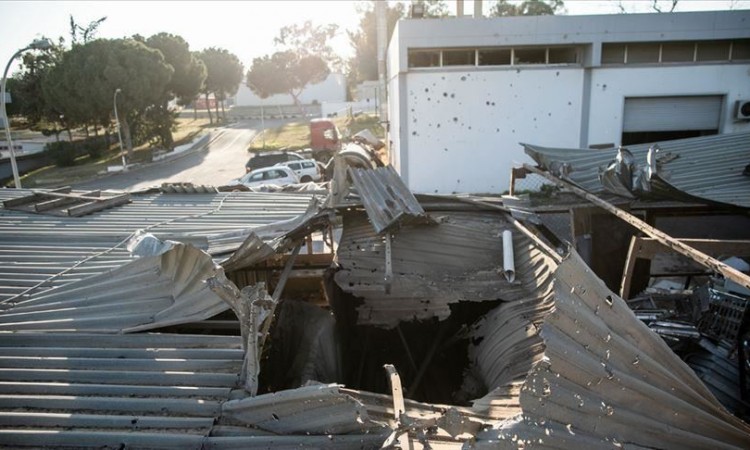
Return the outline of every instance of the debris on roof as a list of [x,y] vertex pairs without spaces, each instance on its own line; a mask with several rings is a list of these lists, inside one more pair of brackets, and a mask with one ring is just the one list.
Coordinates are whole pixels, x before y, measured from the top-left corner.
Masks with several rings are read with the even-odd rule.
[[321,435],[357,433],[383,433],[387,426],[372,420],[368,415],[366,407],[358,400],[343,392],[340,385],[332,384],[314,384],[294,389],[226,402],[222,406],[222,416],[232,422],[255,427],[278,434],[317,434]]
[[400,223],[421,223],[428,224],[434,222],[427,215],[411,192],[395,171],[391,165],[382,168],[364,169],[350,168],[349,173],[355,186],[361,197],[369,218],[375,230],[379,234]]
[[[747,412],[745,370],[748,298],[744,261],[705,253],[587,192],[572,191],[651,236],[660,245],[699,262],[712,280],[703,290],[671,292],[669,297],[635,295],[626,301],[612,292],[575,251],[546,229],[544,220],[523,223],[496,197],[412,196],[392,169],[349,170],[359,197],[350,196],[346,173],[340,167],[326,199],[307,193],[215,193],[133,194],[131,203],[81,218],[53,217],[0,208],[0,263],[0,278],[9,282],[0,311],[0,375],[0,445],[44,447],[79,446],[203,448],[291,447],[344,448],[516,448],[520,447],[585,448],[624,446],[643,448],[750,448],[750,426],[725,408],[742,416]],[[634,193],[634,164],[623,150],[612,168],[614,190]],[[240,334],[227,337],[172,334],[204,324],[203,330]],[[578,165],[554,160],[564,174],[574,178]],[[28,191],[0,191],[0,199],[26,197]]]
[[604,286],[576,254],[569,254],[554,272],[554,306],[541,325],[540,335],[544,344],[544,353],[526,377],[519,398],[522,414],[477,435],[475,448],[516,448],[520,445],[533,445],[542,442],[545,446],[572,448],[594,448],[621,444],[642,447],[661,448],[745,448],[750,442],[750,426],[727,412],[691,369],[672,352],[662,339],[637,319],[624,301]]
[[80,193],[72,193],[70,186],[53,190],[34,190],[31,195],[11,199],[3,201],[3,208],[38,213],[75,217],[79,217],[99,211],[128,203],[131,196],[127,193],[108,195],[98,190]]
[[661,142],[657,144],[643,144],[628,146],[626,150],[608,149],[602,150],[550,148],[523,143],[525,150],[543,169],[592,193],[606,191],[632,198],[656,199],[731,205],[750,209],[750,178],[743,173],[750,161],[750,132],[741,132]]
[[382,286],[386,270],[384,237],[377,235],[363,214],[345,214],[337,261],[340,267],[335,276],[336,282],[343,290],[363,299],[364,303],[358,309],[357,323],[381,326],[391,328],[401,321],[422,320],[435,317],[442,320],[450,314],[449,304],[462,301],[517,300],[526,297],[538,279],[548,275],[544,254],[519,233],[513,234],[516,279],[511,283],[503,275],[503,231],[515,229],[505,218],[501,212],[484,212],[471,214],[455,212],[431,213],[437,220],[437,226],[410,226],[401,228],[392,241],[393,278],[391,291],[388,295]]
[[42,292],[30,291],[0,304],[0,330],[86,331],[91,332],[118,333],[145,330],[206,319],[227,309],[227,305],[210,291],[202,281],[214,275],[217,269],[209,255],[189,245],[178,243],[171,243],[161,246],[155,254],[136,259],[118,268]]

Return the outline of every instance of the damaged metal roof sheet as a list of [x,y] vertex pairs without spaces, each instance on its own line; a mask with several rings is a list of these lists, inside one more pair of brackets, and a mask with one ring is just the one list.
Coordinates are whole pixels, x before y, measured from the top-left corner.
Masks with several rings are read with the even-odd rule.
[[[157,328],[177,324],[204,320],[228,309],[228,305],[212,292],[203,281],[216,274],[217,268],[208,254],[189,245],[178,243],[163,243],[159,241],[160,247],[147,250],[147,255],[114,269],[49,290],[39,292],[32,288],[22,295],[0,304],[0,331],[13,330],[79,331],[118,333]],[[133,253],[138,254],[143,251],[136,248]]]
[[214,426],[214,421],[220,414],[222,402],[228,399],[237,382],[243,354],[239,337],[160,334],[112,335],[36,333],[0,333],[0,446],[47,448],[73,447],[122,448],[200,448]]
[[[159,194],[131,195],[132,203],[78,218],[46,216],[28,212],[11,211],[0,207],[0,302],[7,301],[33,287],[36,292],[61,286],[122,267],[136,259],[125,247],[126,242],[139,231],[147,231],[161,238],[190,243],[222,259],[219,255],[230,253],[237,249],[253,230],[260,227],[271,228],[274,223],[292,222],[307,209],[312,196],[299,194],[262,194],[233,192],[206,194]],[[27,190],[1,189],[0,200],[7,200],[26,196],[32,192]]]
[[[478,433],[473,448],[514,448],[532,445],[556,448],[593,448],[619,446],[650,448],[747,448],[750,444],[750,426],[726,411],[692,370],[672,352],[662,339],[636,318],[625,302],[604,285],[575,253],[570,253],[554,271],[554,305],[539,326],[544,349],[525,378],[518,398],[522,414],[500,422],[490,430]],[[515,338],[525,340],[523,333]],[[539,308],[549,308],[543,302]],[[498,362],[503,354],[497,353]]]
[[[634,191],[634,195],[645,198],[731,205],[750,208],[750,176],[744,173],[750,162],[750,132],[742,132],[668,141],[658,143],[659,151],[652,155],[652,174],[646,185],[648,192]],[[600,192],[605,189],[598,176],[617,156],[617,149],[602,150],[550,148],[523,143],[526,151],[544,170],[571,182],[590,192]],[[648,170],[649,147],[654,144],[641,144],[626,147],[632,153],[636,166],[641,170]]]
[[[227,192],[223,193],[183,194],[157,194],[131,195],[131,203],[95,213],[81,218],[52,217],[0,208],[0,239],[28,236],[75,236],[124,238],[137,230],[145,230],[163,239],[190,238],[204,237],[256,227],[294,218],[305,212],[312,196],[304,193],[289,194],[270,193]],[[15,198],[30,194],[32,191],[8,189],[0,191],[0,200]]]
[[363,304],[358,307],[358,323],[391,328],[400,321],[421,320],[436,317],[442,320],[450,315],[449,304],[460,301],[519,300],[535,293],[536,283],[550,276],[548,258],[527,238],[519,233],[513,233],[516,280],[510,283],[502,274],[503,264],[502,231],[514,229],[513,225],[503,219],[503,214],[490,212],[455,212],[431,213],[437,220],[437,226],[404,226],[392,240],[392,266],[393,276],[391,293],[387,294],[384,288],[385,266],[385,244],[383,236],[377,235],[363,214],[346,214],[338,254],[339,271],[335,275],[335,281],[344,291],[363,299]]
[[344,434],[356,432],[384,433],[386,424],[371,421],[363,404],[351,396],[341,391],[342,386],[334,384],[315,384],[291,390],[282,391],[227,402],[222,405],[222,415],[233,422],[258,428],[280,434]]
[[242,233],[229,233],[209,238],[210,248],[215,251],[228,248],[234,250],[230,257],[220,263],[228,271],[254,265],[263,261],[269,257],[278,253],[291,250],[295,243],[329,223],[329,213],[322,208],[322,204],[317,197],[313,197],[304,213],[294,218],[249,230]]
[[123,246],[117,247],[108,239],[87,239],[80,237],[53,238],[49,236],[36,238],[27,236],[16,238],[0,236],[0,303],[7,301],[36,286],[38,290],[50,289],[74,282],[112,270],[131,262],[136,258]]
[[368,169],[349,168],[349,172],[372,225],[378,234],[392,227],[397,223],[408,222],[432,223],[422,207],[392,166],[387,166],[382,168]]

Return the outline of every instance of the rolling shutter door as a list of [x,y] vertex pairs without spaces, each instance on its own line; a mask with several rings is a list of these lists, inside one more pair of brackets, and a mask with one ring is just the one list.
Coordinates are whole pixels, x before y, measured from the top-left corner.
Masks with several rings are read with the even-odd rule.
[[623,132],[632,132],[673,131],[692,130],[714,130],[719,128],[723,96],[683,96],[681,97],[634,97],[625,99]]

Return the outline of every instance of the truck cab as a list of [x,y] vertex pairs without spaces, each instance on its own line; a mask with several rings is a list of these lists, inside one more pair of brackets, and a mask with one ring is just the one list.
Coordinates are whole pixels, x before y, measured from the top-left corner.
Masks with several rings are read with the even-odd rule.
[[325,155],[329,157],[333,155],[341,146],[341,136],[336,126],[332,120],[325,118],[318,118],[310,121],[310,143],[313,153],[318,160],[317,155]]

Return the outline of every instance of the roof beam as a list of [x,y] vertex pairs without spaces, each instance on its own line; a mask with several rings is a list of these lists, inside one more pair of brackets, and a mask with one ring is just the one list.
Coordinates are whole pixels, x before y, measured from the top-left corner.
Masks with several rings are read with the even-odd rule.
[[745,274],[677,239],[659,230],[629,213],[588,192],[535,167],[524,163],[524,168],[547,179],[557,185],[569,190],[611,213],[653,238],[668,248],[693,260],[705,267],[722,275],[726,278],[739,284],[750,290],[750,276]]

